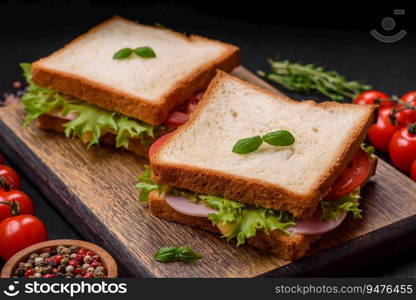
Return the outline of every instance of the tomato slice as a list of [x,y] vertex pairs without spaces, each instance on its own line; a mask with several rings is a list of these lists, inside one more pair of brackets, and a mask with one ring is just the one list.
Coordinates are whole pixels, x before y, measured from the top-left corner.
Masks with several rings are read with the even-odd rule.
[[189,120],[189,115],[185,113],[177,111],[173,111],[167,118],[164,123],[164,125],[173,127],[177,127],[184,124],[185,123]]
[[172,134],[173,133],[168,133],[160,137],[150,146],[149,151],[149,158],[153,156],[158,150],[162,144],[168,140]]
[[369,175],[371,171],[371,163],[369,158],[367,154],[361,149],[356,153],[347,167],[339,177],[335,181],[332,185],[331,189],[328,194],[324,198],[324,200],[328,200],[335,199],[348,194],[352,192],[364,182]]
[[201,100],[204,93],[205,92],[198,92],[192,97],[191,97],[187,103],[187,108],[186,110],[188,114],[192,113],[195,109],[199,101]]

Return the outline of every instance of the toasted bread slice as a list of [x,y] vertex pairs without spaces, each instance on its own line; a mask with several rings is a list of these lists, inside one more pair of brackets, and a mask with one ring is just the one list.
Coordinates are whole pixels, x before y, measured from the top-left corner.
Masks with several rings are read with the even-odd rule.
[[[343,170],[359,148],[372,122],[374,109],[370,106],[326,102],[318,104],[312,101],[299,102],[268,92],[220,71],[209,86],[196,110],[188,122],[175,131],[169,140],[160,147],[158,152],[150,159],[153,172],[153,180],[158,183],[187,189],[204,194],[222,196],[228,199],[258,206],[289,211],[296,217],[308,217],[314,214],[319,200],[328,192],[332,183]],[[290,131],[295,137],[296,141],[292,146],[278,148],[264,143],[257,151],[243,156],[232,152],[233,145],[240,139],[263,134],[282,129]]]
[[[64,133],[65,129],[64,124],[69,121],[52,115],[43,114],[37,118],[36,122],[36,126],[40,129],[58,133]],[[140,139],[136,139],[130,138],[129,143],[127,150],[131,151],[143,157],[147,158],[150,145],[146,145],[142,143]],[[100,137],[100,143],[108,146],[115,147],[116,141],[116,135],[111,133],[107,133]]]
[[[268,252],[274,255],[291,261],[302,257],[307,253],[312,243],[320,239],[322,235],[305,235],[297,234],[289,236],[279,231],[273,231],[268,234],[262,231],[257,231],[255,236],[247,240],[248,244],[260,250]],[[165,201],[163,194],[161,195],[156,191],[152,191],[149,195],[149,208],[152,214],[160,218],[194,227],[211,232],[219,234],[221,233],[217,226],[214,226],[208,218],[189,216],[176,211]],[[371,160],[372,167],[369,175],[362,184],[361,189],[366,185],[368,181],[375,173],[377,165],[377,160],[374,156]]]
[[[230,71],[239,65],[239,49],[232,45],[194,35],[188,36],[169,30],[143,25],[118,17],[113,17],[82,35],[61,49],[48,56],[33,63],[32,74],[34,83],[39,86],[55,90],[89,102],[105,108],[146,122],[153,125],[160,125],[166,118],[169,111],[198,91],[206,88],[209,82],[215,75],[216,69]],[[121,60],[116,60],[112,58],[117,51],[123,48],[135,48],[145,46],[151,47],[156,54],[156,58],[145,59],[134,55],[129,58]]]

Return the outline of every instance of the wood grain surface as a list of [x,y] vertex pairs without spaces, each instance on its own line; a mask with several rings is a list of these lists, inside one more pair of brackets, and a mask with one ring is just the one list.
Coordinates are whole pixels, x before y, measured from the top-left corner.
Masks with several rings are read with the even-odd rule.
[[[85,238],[103,247],[113,255],[121,267],[136,277],[239,277],[303,275],[325,265],[334,263],[348,256],[392,240],[402,233],[414,234],[416,230],[416,204],[416,184],[382,160],[379,161],[377,174],[364,190],[362,200],[364,211],[362,220],[347,219],[341,227],[325,236],[314,245],[310,255],[294,263],[288,262],[245,246],[236,247],[215,235],[153,217],[147,210],[147,205],[137,201],[137,191],[134,184],[146,161],[130,153],[105,147],[95,147],[89,151],[76,139],[72,140],[58,134],[44,132],[37,129],[33,125],[26,128],[22,127],[23,111],[19,105],[0,108],[0,143],[7,143],[14,152],[8,153],[51,202]],[[204,259],[194,264],[175,263],[169,264],[158,263],[152,257],[159,247],[185,245],[204,255]],[[234,75],[273,91],[278,92],[272,87],[245,69],[241,67],[234,71]],[[385,249],[379,249],[378,253],[386,253]]]

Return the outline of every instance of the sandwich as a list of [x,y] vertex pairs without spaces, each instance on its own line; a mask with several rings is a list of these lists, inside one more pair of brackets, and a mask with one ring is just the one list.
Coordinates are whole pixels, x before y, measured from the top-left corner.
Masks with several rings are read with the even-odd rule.
[[229,72],[239,65],[239,49],[232,45],[194,35],[187,36],[164,28],[143,25],[116,16],[100,24],[54,53],[31,64],[21,64],[29,87],[22,100],[26,114],[25,125],[35,120],[39,128],[65,134],[69,137],[78,137],[89,147],[102,143],[124,148],[146,156],[149,147],[157,137],[174,129],[188,120],[190,111],[194,109],[199,99],[218,69]]
[[158,217],[220,234],[228,240],[236,240],[237,246],[246,244],[288,260],[295,260],[305,255],[311,244],[327,232],[341,225],[346,218],[361,218],[360,190],[374,173],[376,161],[370,150],[361,146],[373,119],[374,107],[330,102],[296,101],[268,92],[225,73],[218,72],[189,121],[173,132],[159,138],[149,150],[150,164],[139,177],[140,200],[149,202],[150,213]]

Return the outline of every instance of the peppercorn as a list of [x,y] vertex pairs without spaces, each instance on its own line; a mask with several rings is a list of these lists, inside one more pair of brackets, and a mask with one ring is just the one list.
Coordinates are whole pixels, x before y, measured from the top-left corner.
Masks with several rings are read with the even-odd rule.
[[36,266],[37,264],[38,266],[42,264],[43,262],[44,264],[44,262],[43,258],[39,257],[37,257],[34,262]]
[[75,267],[79,264],[77,260],[76,259],[73,259],[69,260],[68,264],[74,267]]
[[65,269],[65,265],[62,264],[58,266],[58,270],[61,272],[63,272]]
[[97,271],[104,272],[104,270],[105,270],[103,266],[99,266],[94,269]]
[[50,261],[49,260],[48,265],[52,267],[56,267],[58,264],[54,261]]
[[95,268],[101,265],[101,263],[97,261],[93,261],[90,265]]
[[103,271],[99,271],[95,270],[93,274],[94,277],[97,278],[102,278],[106,277],[105,273]]
[[74,246],[68,246],[60,245],[56,247],[47,247],[43,249],[38,253],[31,253],[26,261],[22,261],[18,263],[14,272],[14,278],[20,278],[24,277],[29,278],[85,278],[102,278],[106,277],[106,271],[104,266],[102,266],[100,257],[93,252],[85,249]]
[[88,255],[87,254],[84,258],[84,263],[89,263],[87,264],[91,263],[92,259],[92,257]]
[[87,272],[83,277],[84,278],[93,278],[94,277],[92,273],[91,272]]
[[34,259],[40,256],[38,255],[40,254],[34,253],[32,253],[29,257],[30,259]]
[[66,265],[65,271],[68,273],[72,273],[74,271],[74,267],[70,265],[68,265],[67,267]]
[[63,258],[62,258],[60,263],[66,265],[68,263],[69,259],[65,257]]
[[19,277],[23,277],[25,273],[25,270],[22,268],[20,267],[16,269],[15,274],[15,275]]
[[67,256],[71,255],[72,252],[71,249],[67,248],[63,248],[65,249],[62,249],[61,254],[65,256],[66,254]]
[[25,269],[31,269],[33,267],[32,263],[25,263],[24,266]]

